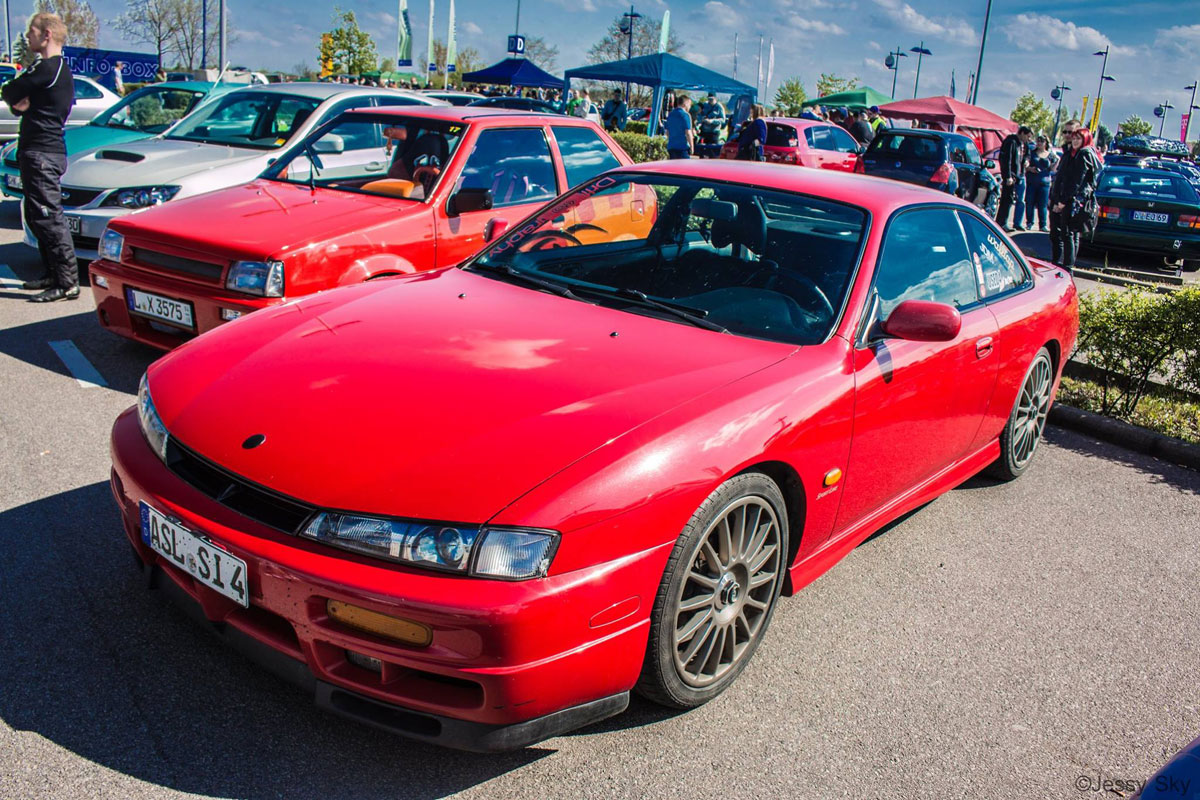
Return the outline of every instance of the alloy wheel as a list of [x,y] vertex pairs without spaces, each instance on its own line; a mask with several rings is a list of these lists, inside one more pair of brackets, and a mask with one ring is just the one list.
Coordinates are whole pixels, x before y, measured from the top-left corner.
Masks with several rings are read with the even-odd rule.
[[1047,358],[1039,358],[1028,375],[1023,385],[1014,416],[1011,443],[1013,464],[1019,468],[1025,466],[1031,459],[1041,439],[1051,402],[1051,392],[1053,381],[1051,366]]

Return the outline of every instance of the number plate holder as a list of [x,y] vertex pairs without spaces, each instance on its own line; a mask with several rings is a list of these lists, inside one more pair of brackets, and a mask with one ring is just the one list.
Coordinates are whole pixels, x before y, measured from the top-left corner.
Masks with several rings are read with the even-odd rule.
[[178,300],[126,286],[126,297],[128,310],[134,314],[158,320],[189,331],[195,331],[194,306],[189,301]]

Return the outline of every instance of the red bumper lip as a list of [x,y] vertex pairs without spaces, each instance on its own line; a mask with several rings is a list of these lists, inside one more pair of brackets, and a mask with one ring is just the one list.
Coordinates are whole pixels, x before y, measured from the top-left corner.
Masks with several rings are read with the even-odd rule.
[[[541,580],[516,583],[471,579],[397,567],[300,540],[252,521],[216,503],[175,476],[147,446],[131,409],[118,418],[112,433],[112,489],[123,518],[126,535],[149,575],[199,616],[254,659],[314,691],[318,702],[336,712],[406,735],[468,749],[508,749],[620,712],[639,673],[648,635],[649,604],[667,556],[662,547],[602,565]],[[185,527],[205,534],[247,562],[252,606],[248,610],[200,585],[141,542],[138,504],[141,500],[178,518]],[[427,624],[435,631],[428,648],[406,646],[338,625],[324,610],[330,598]],[[379,674],[356,666],[346,659],[347,650],[383,661]],[[611,621],[600,612],[638,597],[633,612]],[[407,727],[405,713],[433,719]]]

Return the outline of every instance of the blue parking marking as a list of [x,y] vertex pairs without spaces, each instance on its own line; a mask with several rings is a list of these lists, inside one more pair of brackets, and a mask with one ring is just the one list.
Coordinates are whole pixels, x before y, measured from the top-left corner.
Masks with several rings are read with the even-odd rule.
[[22,282],[12,271],[6,264],[0,264],[0,288],[18,288]]
[[108,385],[98,371],[79,350],[71,340],[49,341],[50,346],[56,353],[80,386],[84,388],[103,387]]

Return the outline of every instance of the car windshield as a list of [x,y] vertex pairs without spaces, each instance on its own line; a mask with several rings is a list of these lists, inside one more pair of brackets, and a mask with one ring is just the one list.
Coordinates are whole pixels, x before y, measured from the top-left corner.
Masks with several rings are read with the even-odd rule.
[[344,191],[371,194],[419,201],[430,197],[468,127],[462,123],[384,113],[350,112],[313,131],[302,141],[298,142],[263,175],[267,179]]
[[832,332],[859,259],[868,216],[862,209],[810,196],[733,184],[656,175],[617,173],[590,180],[537,213],[466,265],[467,269],[583,301],[734,334],[795,344],[823,342]]
[[872,140],[869,150],[874,155],[905,160],[928,161],[944,161],[942,142],[933,136],[909,135],[898,133],[883,133]]
[[223,96],[199,109],[174,129],[166,138],[268,150],[284,146],[321,102],[316,98],[272,92],[261,92],[238,90]]
[[151,85],[132,93],[92,120],[92,125],[130,130],[153,134],[161,133],[190,112],[205,96],[203,91]]
[[1132,172],[1103,172],[1101,177],[1098,191],[1109,196],[1145,198],[1157,200],[1178,200],[1186,202],[1195,202],[1197,198],[1195,190],[1183,178],[1166,173]]

